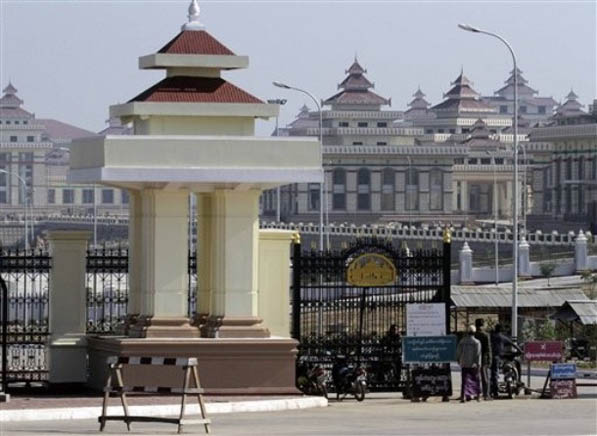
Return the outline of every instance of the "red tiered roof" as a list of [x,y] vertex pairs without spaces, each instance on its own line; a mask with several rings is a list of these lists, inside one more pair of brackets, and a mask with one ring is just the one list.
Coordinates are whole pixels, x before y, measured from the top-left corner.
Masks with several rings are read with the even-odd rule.
[[199,31],[182,31],[174,38],[158,51],[158,53],[167,54],[204,55],[230,55],[234,56],[233,52],[217,40],[206,31],[203,30]]
[[264,102],[234,85],[220,78],[175,76],[166,78],[140,94],[133,98],[129,102],[165,102],[178,103],[264,103]]

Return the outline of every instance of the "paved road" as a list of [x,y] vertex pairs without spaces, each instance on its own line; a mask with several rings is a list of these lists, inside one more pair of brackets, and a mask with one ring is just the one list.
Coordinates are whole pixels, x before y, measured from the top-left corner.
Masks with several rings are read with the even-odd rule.
[[[461,404],[455,400],[445,404],[431,399],[426,403],[411,403],[394,394],[379,394],[360,403],[350,399],[339,403],[331,401],[328,408],[266,413],[244,413],[212,416],[214,435],[228,436],[241,435],[443,435],[597,435],[597,388],[581,388],[581,398],[573,400],[560,400],[520,399]],[[3,425],[0,432],[1,436],[56,435],[99,435],[97,421],[80,421],[7,423]],[[175,426],[166,424],[150,424],[134,423],[132,432],[127,433],[123,423],[109,422],[104,433],[111,436],[117,434],[148,435],[175,434]],[[189,426],[184,433],[203,434],[202,427]]]

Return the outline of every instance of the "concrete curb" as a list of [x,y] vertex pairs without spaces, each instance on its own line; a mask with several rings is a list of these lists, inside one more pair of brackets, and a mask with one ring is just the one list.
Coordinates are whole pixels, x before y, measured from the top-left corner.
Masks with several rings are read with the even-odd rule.
[[[218,402],[206,403],[207,415],[230,413],[253,412],[270,412],[312,408],[327,407],[329,402],[323,397],[303,397],[301,398],[228,402]],[[0,412],[0,422],[41,421],[95,419],[101,415],[101,406],[96,407],[33,409],[4,410]],[[170,405],[153,405],[129,406],[130,415],[165,416],[179,415],[180,411],[180,403]],[[195,415],[200,413],[198,404],[186,404],[186,415]],[[107,414],[116,415],[123,415],[122,406],[109,406]]]

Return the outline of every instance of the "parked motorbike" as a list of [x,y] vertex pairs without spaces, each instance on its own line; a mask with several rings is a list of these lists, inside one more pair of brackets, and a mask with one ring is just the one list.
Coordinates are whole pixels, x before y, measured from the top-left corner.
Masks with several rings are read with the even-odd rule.
[[332,372],[332,377],[338,401],[342,400],[346,395],[350,394],[354,395],[355,399],[360,402],[364,400],[367,387],[367,375],[366,371],[362,366],[353,364],[350,358],[344,355],[337,355],[334,361]]
[[522,353],[516,350],[505,354],[502,357],[500,372],[500,377],[498,383],[498,392],[507,395],[509,399],[512,399],[514,395],[518,395],[524,386],[524,384],[521,379],[521,365],[519,355],[520,357]]
[[324,369],[321,365],[309,365],[303,362],[299,366],[297,369],[297,386],[300,391],[308,395],[314,395],[328,397],[327,386],[328,378],[328,371]]

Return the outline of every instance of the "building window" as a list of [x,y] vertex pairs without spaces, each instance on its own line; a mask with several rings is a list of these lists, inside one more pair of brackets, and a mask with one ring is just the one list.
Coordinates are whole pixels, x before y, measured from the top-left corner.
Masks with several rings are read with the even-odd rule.
[[383,141],[378,141],[377,144],[377,146],[387,146],[387,142]]
[[429,206],[430,210],[443,210],[443,172],[439,169],[434,169],[429,173],[430,183],[430,201]]
[[538,113],[541,114],[546,114],[546,107],[544,106],[538,106]]
[[597,180],[597,155],[594,155],[593,159],[592,160],[592,169],[591,167],[592,174],[592,178],[593,180]]
[[381,209],[384,211],[391,211],[395,210],[395,171],[390,168],[385,168],[382,172],[382,182],[381,205]]
[[72,189],[63,189],[62,194],[62,203],[65,204],[73,204],[74,202],[74,190]]
[[578,180],[584,180],[584,156],[580,156],[578,160]]
[[124,204],[129,204],[130,199],[129,194],[127,190],[121,190],[121,203]]
[[455,134],[455,129],[449,129],[449,131],[451,134]]
[[409,168],[406,173],[406,210],[418,210],[418,187],[419,183],[418,172],[415,168]]
[[363,144],[363,142],[357,141],[355,143],[354,141],[352,145],[358,146],[362,146]]
[[370,171],[365,168],[360,168],[357,174],[357,210],[370,210]]
[[346,171],[341,168],[336,168],[333,172],[333,187],[332,208],[335,210],[346,210]]
[[568,158],[566,161],[565,180],[571,180],[572,178],[572,158]]
[[438,133],[444,133],[444,129],[438,129]]
[[433,134],[433,129],[426,129],[425,132],[427,134]]
[[319,210],[320,200],[320,191],[319,184],[309,184],[308,187],[308,209],[311,210]]
[[93,204],[94,202],[94,189],[83,189],[82,194],[82,203],[85,204]]
[[382,128],[386,128],[387,126],[387,122],[377,122],[377,127]]
[[358,127],[360,128],[364,128],[368,127],[368,122],[358,122]]
[[47,203],[50,204],[55,204],[55,189],[48,189],[47,194]]
[[22,122],[24,123],[23,124],[27,125],[28,123],[28,121],[26,120]]
[[527,113],[527,106],[520,106],[520,113],[525,114]]
[[15,122],[15,125],[19,125],[20,123],[20,121],[19,120],[15,120],[14,124]]
[[102,189],[102,203],[105,204],[113,204],[114,202],[114,191],[111,189]]
[[33,142],[35,141],[35,137],[33,136],[27,136],[27,142]]
[[7,120],[5,123],[8,125],[12,124],[11,123],[11,121]]
[[349,127],[349,122],[344,121],[340,121],[342,122],[339,122],[339,127]]
[[507,114],[508,112],[508,106],[506,105],[501,105],[499,109],[500,114]]
[[470,129],[468,128],[462,128],[462,133],[464,134],[468,134],[470,131]]
[[18,140],[17,136],[10,136],[10,142],[17,142]]

